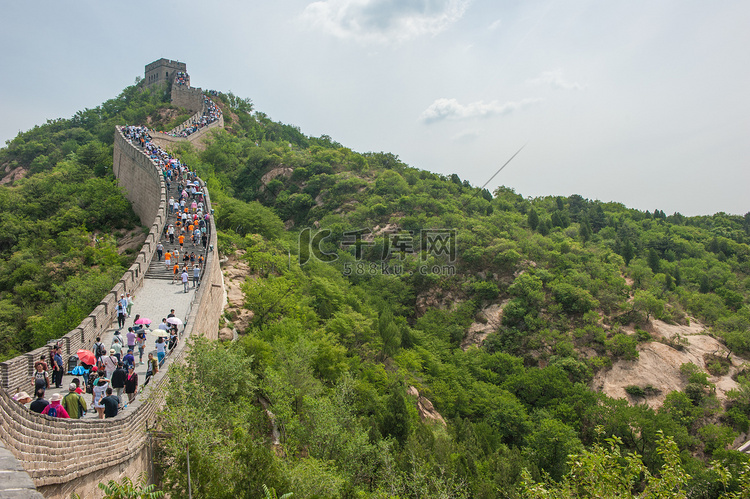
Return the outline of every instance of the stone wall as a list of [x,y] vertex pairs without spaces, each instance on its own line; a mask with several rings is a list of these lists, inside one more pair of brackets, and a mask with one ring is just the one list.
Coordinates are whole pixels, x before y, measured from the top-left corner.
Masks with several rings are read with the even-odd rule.
[[[157,373],[153,380],[139,397],[141,403],[131,411],[106,420],[62,420],[34,413],[14,401],[4,390],[0,390],[0,413],[4,416],[0,428],[0,438],[22,464],[33,480],[38,490],[42,491],[46,497],[59,498],[68,498],[71,492],[88,491],[82,497],[102,496],[96,485],[101,481],[118,480],[124,471],[133,479],[143,470],[149,471],[150,441],[148,430],[152,425],[158,411],[164,403],[166,386],[170,375],[169,366],[183,360],[187,350],[186,341],[181,341],[165,362],[165,368]],[[192,335],[196,328],[187,326],[184,333],[187,339]]]
[[[23,466],[37,488],[46,497],[65,499],[74,491],[85,497],[102,497],[102,492],[97,485],[110,479],[119,480],[124,474],[135,479],[141,471],[151,472],[151,445],[148,431],[164,402],[171,364],[182,362],[186,355],[188,339],[195,334],[218,338],[218,324],[223,306],[223,287],[218,255],[215,223],[212,216],[210,222],[211,238],[202,283],[191,304],[183,334],[184,339],[167,358],[163,367],[129,411],[107,420],[62,420],[34,413],[12,400],[7,391],[29,383],[33,372],[33,361],[43,353],[49,354],[49,347],[43,347],[0,364],[0,441]],[[136,261],[85,320],[61,339],[64,359],[81,348],[90,349],[96,339],[115,319],[116,301],[119,294],[135,291],[142,283],[166,220],[166,193],[163,180],[157,168],[142,151],[131,144],[117,128],[115,132],[114,161],[115,173],[143,224],[151,228]],[[9,458],[0,463],[0,478],[17,472],[18,463]],[[206,195],[206,208],[210,211],[210,197]],[[190,137],[191,141],[200,137],[197,132]]]
[[[218,339],[219,322],[224,306],[224,296],[223,277],[221,272],[218,251],[216,228],[213,217],[210,217],[210,225],[209,252],[200,287],[193,301],[193,307],[188,317],[188,324],[192,324],[195,332],[210,339]],[[210,197],[206,189],[206,204],[210,211]]]
[[182,85],[173,85],[171,93],[171,101],[173,105],[185,108],[195,113],[199,112],[203,107],[203,91],[199,88],[193,88]]
[[120,131],[115,132],[115,143],[113,159],[113,165],[114,173],[120,183],[125,189],[125,196],[131,203],[142,224],[148,227],[160,214],[163,219],[166,214],[166,202],[164,198],[165,188],[161,174],[149,158],[138,148],[132,146]]
[[[101,336],[116,318],[116,304],[118,296],[128,292],[132,293],[141,286],[144,277],[154,255],[157,242],[166,221],[166,197],[163,180],[149,158],[127,141],[118,129],[115,134],[114,163],[115,174],[126,189],[126,196],[131,202],[143,225],[151,227],[142,247],[134,262],[119,281],[92,312],[74,329],[69,332],[58,341],[62,343],[62,356],[66,360],[79,349],[91,349],[97,336]],[[53,342],[46,346],[0,363],[0,387],[6,390],[27,389],[33,374],[33,363],[43,354],[49,356]]]

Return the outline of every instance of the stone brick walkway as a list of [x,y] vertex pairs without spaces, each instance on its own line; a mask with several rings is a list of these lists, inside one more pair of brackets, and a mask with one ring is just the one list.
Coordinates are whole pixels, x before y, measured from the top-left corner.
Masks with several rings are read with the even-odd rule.
[[[137,347],[134,352],[139,383],[139,387],[145,383],[148,353],[152,352],[156,358],[155,344],[162,318],[166,318],[171,309],[175,309],[175,316],[185,323],[196,291],[192,286],[192,270],[189,271],[190,279],[189,292],[185,294],[183,285],[178,277],[173,284],[166,276],[167,272],[154,271],[155,266],[161,271],[162,265],[166,269],[164,262],[158,262],[155,254],[154,259],[141,287],[135,291],[131,316],[127,318],[121,332],[122,338],[126,341],[127,328],[134,325],[135,316],[140,314],[141,318],[147,318],[153,320],[150,326],[152,333],[148,334],[143,365],[138,364],[139,357]],[[62,388],[48,388],[45,397],[48,401],[52,393],[59,393],[63,396],[68,393],[68,386],[76,376],[64,374]],[[102,341],[109,350],[117,329],[117,320],[115,320],[102,337]],[[89,410],[83,420],[90,420],[99,417],[92,405],[92,394],[86,392],[84,396]],[[166,250],[173,250],[179,244],[169,244],[168,238],[161,241]],[[136,400],[121,412],[130,411],[139,405],[138,396]],[[194,248],[191,242],[185,245],[187,251],[196,251],[203,248]],[[127,400],[127,395],[123,392],[121,399],[123,406]],[[174,223],[175,216],[170,215],[167,223]],[[122,351],[122,357],[127,353],[127,344]],[[179,329],[181,334],[184,328],[184,324]],[[177,194],[174,187],[171,194]],[[78,376],[83,384],[83,376]],[[66,366],[68,359],[64,359]],[[182,258],[179,259],[182,267]]]

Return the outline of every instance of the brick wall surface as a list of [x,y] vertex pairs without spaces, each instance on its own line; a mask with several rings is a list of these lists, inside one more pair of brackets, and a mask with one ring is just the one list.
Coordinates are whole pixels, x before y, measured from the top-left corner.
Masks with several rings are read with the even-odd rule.
[[[130,411],[108,420],[61,420],[34,413],[13,401],[8,392],[31,382],[34,361],[43,353],[49,355],[49,345],[0,363],[0,440],[23,466],[45,497],[68,498],[73,490],[85,497],[102,497],[97,483],[127,476],[134,478],[142,471],[150,471],[151,449],[148,431],[164,401],[164,394],[170,375],[169,366],[184,361],[188,341],[181,341]],[[143,224],[151,229],[135,262],[89,316],[61,339],[65,359],[80,348],[91,348],[95,340],[115,319],[117,297],[123,293],[137,290],[154,255],[156,243],[166,221],[166,195],[162,178],[156,166],[137,148],[128,142],[118,129],[115,133],[114,162],[115,173]],[[186,340],[196,333],[214,339],[218,338],[218,324],[223,306],[223,285],[218,256],[215,224],[212,217],[210,223],[212,249],[208,255],[201,287],[194,296],[183,335]],[[1,473],[17,464],[3,465],[0,460]],[[210,210],[210,199],[207,195],[207,209]]]
[[203,92],[201,88],[197,87],[189,87],[182,85],[172,85],[171,100],[173,105],[185,108],[195,113],[200,111],[203,107]]

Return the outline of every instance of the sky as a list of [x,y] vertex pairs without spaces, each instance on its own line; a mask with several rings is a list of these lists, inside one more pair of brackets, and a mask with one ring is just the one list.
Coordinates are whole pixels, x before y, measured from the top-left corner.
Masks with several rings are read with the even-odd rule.
[[410,166],[444,174],[456,173],[476,186],[483,186],[514,153],[524,148],[486,187],[492,191],[502,184],[527,197],[578,194],[589,199],[620,202],[631,208],[689,215],[749,213],[750,160],[750,2],[679,0],[608,2],[589,0],[548,1],[428,0],[279,0],[274,2],[198,1],[125,2],[37,0],[30,2],[3,2],[0,23],[0,141],[4,141],[49,119],[64,118],[113,98],[143,74],[145,65],[161,57],[186,62],[192,85],[247,97],[271,119],[294,125],[308,136],[327,135],[356,152],[391,152]]

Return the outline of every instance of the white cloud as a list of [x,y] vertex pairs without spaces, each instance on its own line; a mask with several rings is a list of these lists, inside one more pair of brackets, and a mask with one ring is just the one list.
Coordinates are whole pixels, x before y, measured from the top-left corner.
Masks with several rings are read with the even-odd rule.
[[302,14],[302,19],[310,25],[339,38],[381,43],[400,42],[420,36],[437,34],[462,17],[470,0],[320,0],[307,5]]
[[541,73],[538,77],[528,80],[527,83],[533,85],[549,85],[555,88],[567,90],[581,90],[587,86],[576,82],[571,82],[564,79],[562,70],[557,70],[553,71],[548,71]]
[[492,116],[497,115],[505,115],[538,102],[542,99],[534,98],[525,99],[515,102],[512,101],[503,103],[496,101],[487,102],[479,101],[464,105],[460,104],[456,99],[451,99],[441,98],[436,100],[421,114],[420,119],[427,123],[431,123],[443,120],[458,120]]
[[489,25],[488,29],[492,31],[493,30],[497,29],[501,24],[502,23],[501,19],[497,19]]

